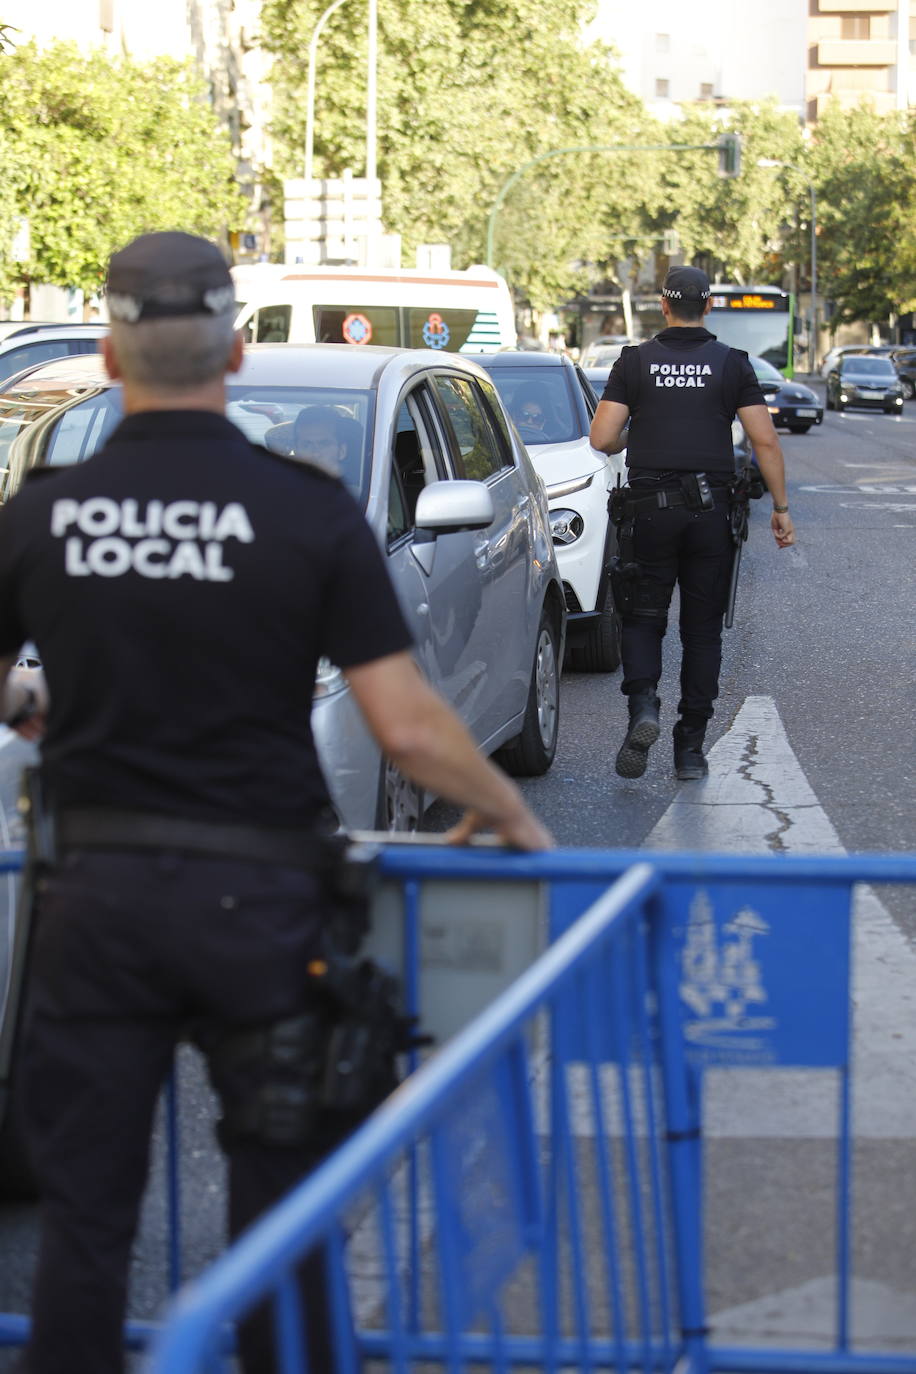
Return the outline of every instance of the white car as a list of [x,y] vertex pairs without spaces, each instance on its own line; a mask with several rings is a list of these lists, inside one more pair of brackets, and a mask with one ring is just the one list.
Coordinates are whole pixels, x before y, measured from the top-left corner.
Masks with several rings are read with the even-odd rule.
[[592,448],[587,437],[598,400],[585,374],[565,354],[505,351],[494,354],[472,356],[490,373],[547,490],[552,533],[568,610],[567,635],[569,667],[592,672],[613,672],[620,664],[620,623],[612,601],[608,572],[609,561],[616,551],[616,532],[609,520],[607,508],[609,489],[626,479],[624,455],[608,456]]

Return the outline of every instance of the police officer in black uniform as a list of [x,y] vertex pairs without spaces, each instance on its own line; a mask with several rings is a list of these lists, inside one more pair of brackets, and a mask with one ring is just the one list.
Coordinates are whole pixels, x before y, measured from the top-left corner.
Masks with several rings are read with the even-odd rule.
[[735,547],[729,519],[735,475],[731,426],[737,413],[748,434],[773,503],[771,528],[780,549],[795,542],[788,510],[783,460],[778,438],[747,354],[722,344],[702,324],[711,304],[709,279],[702,270],[685,266],[672,268],[666,276],[660,303],[667,327],[647,343],[623,349],[612,370],[590,430],[593,447],[610,454],[627,449],[628,485],[612,506],[619,523],[621,557],[630,576],[622,617],[623,691],[628,701],[629,725],[614,766],[621,776],[634,779],[645,773],[648,751],[658,738],[660,702],[657,693],[669,604],[676,582],[680,588],[681,693],[674,733],[674,767],[679,780],[702,779],[708,770],[702,746],[718,689],[722,626]]
[[[217,246],[183,233],[142,236],[112,258],[107,288],[112,331],[103,348],[107,369],[123,383],[124,419],[95,458],[27,485],[0,514],[0,717],[33,737],[45,725],[41,776],[57,830],[57,853],[39,886],[22,1065],[34,1163],[43,1194],[42,1235],[26,1367],[33,1374],[118,1374],[130,1250],[146,1175],[153,1109],[178,1041],[189,1033],[204,1052],[222,1104],[221,1143],[228,1155],[232,1236],[290,1188],[355,1123],[321,1104],[317,1087],[337,1006],[320,981],[345,917],[318,835],[329,804],[310,729],[312,687],[321,655],[340,665],[380,747],[416,782],[469,808],[453,838],[490,825],[510,844],[532,850],[552,843],[511,782],[479,754],[461,722],[417,673],[403,619],[374,538],[345,486],[319,468],[255,449],[225,417],[225,376],[241,367],[242,344],[233,327],[233,287]],[[313,1370],[331,1368],[322,1321],[320,1255],[304,1272]],[[241,1352],[248,1371],[272,1368],[268,1322],[244,1329]],[[12,665],[27,638],[37,644],[46,678]]]

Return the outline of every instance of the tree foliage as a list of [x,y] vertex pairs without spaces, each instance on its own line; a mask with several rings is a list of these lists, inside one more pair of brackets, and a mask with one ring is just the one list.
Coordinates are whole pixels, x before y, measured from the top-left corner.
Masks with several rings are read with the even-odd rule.
[[[241,221],[242,209],[228,138],[216,125],[205,85],[188,64],[165,58],[140,63],[125,57],[111,60],[101,51],[83,54],[72,44],[57,44],[41,51],[26,43],[0,62],[0,293],[7,294],[19,276],[93,292],[100,287],[109,255],[138,233],[173,227],[216,237]],[[29,218],[32,258],[26,263],[13,263],[9,255],[15,217]]]
[[913,113],[880,115],[867,105],[845,110],[833,104],[819,121],[812,142],[812,165],[819,189],[818,234],[820,273],[825,292],[835,303],[834,325],[855,320],[884,321],[891,315],[916,310],[916,117]]
[[[567,146],[638,141],[646,119],[640,102],[626,91],[605,50],[584,46],[580,35],[588,7],[578,0],[442,0],[380,0],[378,161],[386,229],[401,233],[407,260],[419,242],[450,242],[457,266],[484,260],[488,216],[501,186],[515,169],[543,152]],[[613,164],[604,156],[558,158],[530,170],[507,198],[496,225],[495,260],[537,305],[546,306],[576,288],[582,274],[579,264],[606,248],[608,223],[625,229],[645,179],[638,165]],[[329,18],[316,52],[315,174],[336,177],[348,166],[361,175],[364,168],[366,61],[365,6],[350,2]],[[306,50],[325,0],[264,0],[261,39],[274,54],[275,133],[284,174],[300,174],[305,133]]]

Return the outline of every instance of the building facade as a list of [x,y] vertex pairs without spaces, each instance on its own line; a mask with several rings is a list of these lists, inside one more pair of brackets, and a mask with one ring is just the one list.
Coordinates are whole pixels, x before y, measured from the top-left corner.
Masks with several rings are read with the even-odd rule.
[[774,97],[782,107],[795,110],[806,124],[814,124],[832,99],[849,106],[868,99],[880,114],[916,105],[916,0],[772,0],[765,6],[736,5],[733,0],[661,0],[641,9],[624,0],[601,0],[588,36],[607,42],[618,51],[624,83],[660,117],[673,117],[684,104],[709,100],[727,107],[730,101]]
[[813,125],[830,101],[852,106],[867,98],[879,113],[904,110],[916,103],[916,0],[811,0],[808,28],[806,85],[806,119]]
[[735,5],[734,0],[694,0],[689,6],[681,0],[655,0],[651,6],[635,7],[627,0],[599,0],[596,15],[587,36],[605,42],[618,51],[624,83],[659,117],[673,117],[684,104],[710,101],[724,106],[737,99],[750,100],[774,97],[780,105],[803,114],[805,94],[805,46],[808,0],[770,0],[766,6]]

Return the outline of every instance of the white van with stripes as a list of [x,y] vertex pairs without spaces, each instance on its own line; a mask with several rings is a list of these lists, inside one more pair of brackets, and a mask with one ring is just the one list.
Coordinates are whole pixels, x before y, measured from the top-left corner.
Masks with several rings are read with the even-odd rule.
[[512,299],[505,279],[487,267],[435,272],[413,269],[288,266],[264,265],[260,275],[257,269],[233,269],[240,306],[236,324],[247,342],[327,342],[439,349],[454,352],[493,352],[516,346],[517,339]]

